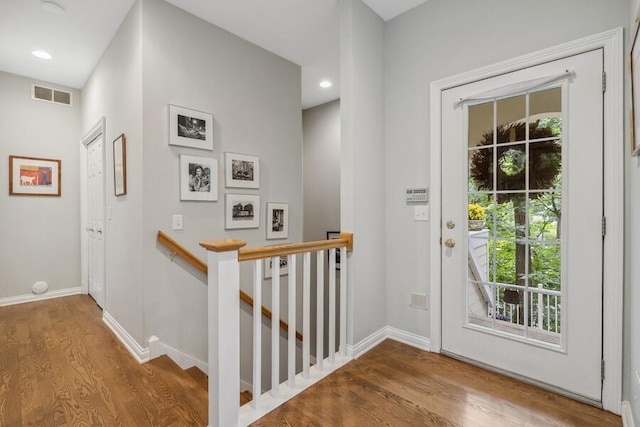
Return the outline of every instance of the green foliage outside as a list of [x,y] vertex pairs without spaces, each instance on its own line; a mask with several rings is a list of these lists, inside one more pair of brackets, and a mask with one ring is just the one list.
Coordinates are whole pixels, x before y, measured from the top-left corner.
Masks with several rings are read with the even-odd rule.
[[[486,214],[486,227],[489,231],[489,259],[496,261],[489,270],[489,281],[498,283],[523,285],[526,277],[529,287],[537,287],[540,283],[544,289],[561,291],[561,266],[560,239],[562,175],[559,166],[558,171],[547,191],[531,194],[527,201],[523,196],[502,197],[496,202],[490,192],[478,192],[478,183],[471,176],[469,186],[470,217],[472,204],[483,206]],[[554,297],[544,297],[542,326],[537,312],[538,296],[529,299],[530,310],[529,325],[540,325],[545,330],[555,330],[556,317],[559,313],[560,298],[558,297],[558,313],[555,313],[556,301]],[[499,161],[499,167],[504,171],[517,173],[525,166],[520,153],[510,153],[506,150]],[[523,246],[527,240],[526,249],[528,253],[526,276],[518,278],[517,268],[518,256],[516,246]],[[562,123],[560,118],[552,118],[539,121],[537,126],[552,129],[554,135],[560,135]],[[526,204],[527,224],[516,220],[516,211],[524,209]],[[503,288],[499,288],[499,301],[502,301]],[[560,333],[560,317],[557,322]],[[513,319],[522,323],[523,319]]]

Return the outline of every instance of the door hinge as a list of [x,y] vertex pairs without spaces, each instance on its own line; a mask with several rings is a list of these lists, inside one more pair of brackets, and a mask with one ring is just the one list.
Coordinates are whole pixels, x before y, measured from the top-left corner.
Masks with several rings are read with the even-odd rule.
[[606,229],[607,225],[606,221],[606,217],[603,216],[602,219],[602,237],[604,238],[606,235]]
[[601,380],[604,380],[605,378],[605,361],[603,360],[601,360]]
[[606,92],[606,72],[603,71],[602,74],[602,89],[603,93]]

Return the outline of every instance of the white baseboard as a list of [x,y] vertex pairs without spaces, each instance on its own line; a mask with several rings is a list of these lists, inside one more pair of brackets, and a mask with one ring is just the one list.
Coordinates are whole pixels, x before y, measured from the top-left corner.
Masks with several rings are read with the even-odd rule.
[[430,351],[430,340],[424,337],[395,328],[389,326],[385,326],[358,343],[354,346],[347,346],[347,353],[349,357],[357,358],[364,354],[379,344],[386,339],[391,339],[425,351]]
[[631,407],[630,403],[627,401],[623,401],[621,405],[622,413],[621,415],[623,427],[635,427],[635,424]]
[[58,290],[52,291],[41,294],[29,294],[20,296],[3,298],[0,299],[0,306],[6,306],[37,301],[68,296],[81,294],[81,287],[74,287]]
[[111,330],[114,334],[139,363],[146,363],[149,359],[149,348],[142,348],[136,341],[107,311],[103,311],[103,321]]
[[164,343],[156,336],[152,336],[149,340],[149,359],[154,359],[163,355],[166,355],[174,361],[181,369],[185,370],[194,366],[195,366],[206,374],[208,374],[208,364],[194,357],[180,351]]

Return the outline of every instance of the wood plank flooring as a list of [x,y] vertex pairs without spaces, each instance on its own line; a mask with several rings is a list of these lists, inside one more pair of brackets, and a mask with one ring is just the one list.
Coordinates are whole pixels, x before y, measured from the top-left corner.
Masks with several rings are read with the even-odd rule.
[[256,422],[253,426],[469,426],[477,427],[528,426],[560,426],[601,427],[622,425],[621,417],[511,379],[502,375],[487,371],[435,353],[427,353],[391,340],[387,340],[358,359],[353,361]]
[[0,308],[0,426],[12,427],[27,426],[207,426],[207,392],[168,358],[162,357],[142,365],[137,363],[101,320],[102,312],[89,296],[73,296]]
[[[138,364],[101,320],[102,312],[88,296],[74,296],[0,308],[0,427],[38,426],[154,426],[207,426],[207,404],[206,379],[196,372],[184,372],[164,356],[142,365]],[[525,426],[622,426],[620,418],[600,410],[437,354],[428,353],[388,340],[258,421],[255,426]]]

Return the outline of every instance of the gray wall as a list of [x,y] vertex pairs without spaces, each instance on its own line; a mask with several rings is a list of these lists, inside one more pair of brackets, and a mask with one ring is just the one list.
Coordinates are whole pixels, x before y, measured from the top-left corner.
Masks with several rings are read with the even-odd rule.
[[[640,253],[640,227],[637,219],[640,214],[640,169],[640,157],[628,158],[625,191],[626,206],[625,217],[626,236],[625,257],[625,296],[624,365],[623,372],[624,378],[623,399],[630,402],[636,424],[640,421],[640,379],[637,375],[640,371],[640,313],[638,309],[640,305],[640,265],[637,261]],[[633,28],[634,19],[637,15],[640,4],[640,0],[630,1],[629,28]],[[627,41],[626,48],[628,53],[631,46],[633,35],[630,30],[627,34]],[[627,80],[626,100],[629,107],[631,102],[629,80]],[[624,129],[629,129],[628,124]],[[624,111],[630,111],[626,107]]]
[[[489,0],[481,2],[470,0],[431,0],[421,6],[387,23],[385,30],[386,183],[387,267],[387,319],[390,326],[427,337],[429,333],[429,313],[408,307],[410,291],[428,292],[429,230],[425,223],[413,222],[411,208],[403,201],[404,189],[417,185],[429,185],[429,83],[433,81],[531,52],[629,24],[629,0],[582,0],[518,2],[516,7],[510,0]],[[520,18],[506,19],[506,15]]]
[[[206,286],[187,277],[181,280],[171,276],[172,267],[163,250],[156,243],[157,230],[163,230],[204,261],[207,253],[199,245],[199,241],[231,238],[246,240],[250,246],[302,241],[302,135],[300,70],[298,66],[162,1],[143,0],[143,62],[144,160],[143,251],[145,307],[145,338],[155,334],[165,343],[206,362]],[[168,103],[212,113],[214,118],[214,152],[168,145]],[[180,153],[219,159],[219,198],[217,202],[179,202],[179,157]],[[224,193],[260,194],[261,198],[260,229],[225,231],[224,226]],[[260,190],[230,189],[224,188],[224,151],[260,156]],[[289,203],[289,236],[287,240],[266,240],[266,202]],[[172,214],[184,214],[184,231],[171,231]],[[243,289],[250,291],[249,275],[250,263],[243,263]],[[282,310],[286,310],[286,293],[283,291]],[[270,295],[270,280],[265,285],[265,295]]]
[[386,308],[385,207],[384,114],[384,22],[360,0],[341,0],[341,92],[341,230],[354,232],[354,251],[351,257],[351,267],[348,271],[349,281],[352,285],[349,289],[349,312],[354,314],[349,320],[348,344],[354,345],[387,325],[385,313]]
[[[207,361],[206,287],[202,276],[179,263],[171,263],[166,255],[168,251],[156,243],[157,231],[163,230],[203,260],[207,253],[197,244],[203,240],[231,238],[245,239],[253,246],[266,244],[264,211],[268,201],[290,203],[289,241],[302,239],[302,144],[299,67],[172,6],[165,2],[142,0],[136,3],[92,75],[83,92],[86,105],[83,118],[84,129],[91,127],[100,116],[106,116],[108,144],[123,131],[127,136],[128,195],[114,198],[112,171],[107,167],[107,206],[112,212],[112,219],[107,224],[107,258],[106,309],[144,349],[151,334],[158,336],[163,343],[199,360]],[[168,145],[168,103],[213,113],[214,118],[214,152]],[[179,157],[180,153],[219,159],[219,200],[215,202],[179,202]],[[224,231],[224,192],[261,194],[262,215],[259,229]],[[257,155],[261,161],[261,190],[224,190],[224,151]],[[171,217],[175,214],[184,214],[184,231],[171,231]],[[107,150],[107,165],[112,164],[111,152]]]
[[[78,91],[11,74],[0,72],[0,127],[2,134],[0,145],[0,159],[2,163],[0,170],[0,234],[4,243],[0,263],[0,299],[31,294],[31,286],[38,281],[48,281],[50,291],[80,287],[79,171],[80,99]],[[61,197],[9,196],[9,155],[45,158],[61,160],[62,177]],[[31,99],[31,83],[73,92],[73,106],[65,106]]]
[[[116,34],[82,90],[83,102],[83,129],[87,132],[102,116],[106,117],[105,156],[105,200],[107,209],[112,211],[111,219],[106,218],[106,248],[105,309],[142,347],[146,347],[146,337],[144,333],[143,289],[141,285],[144,279],[142,254],[143,171],[142,94],[142,16],[140,3],[136,3]],[[115,197],[114,192],[112,141],[122,133],[126,135],[127,143],[127,195]],[[81,159],[85,163],[86,159],[84,155]]]
[[340,100],[335,100],[303,111],[304,151],[303,155],[304,185],[304,241],[326,240],[326,231],[340,231]]

